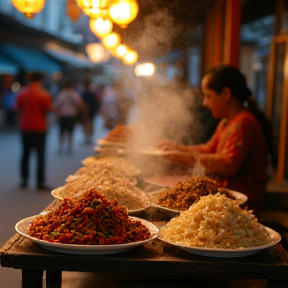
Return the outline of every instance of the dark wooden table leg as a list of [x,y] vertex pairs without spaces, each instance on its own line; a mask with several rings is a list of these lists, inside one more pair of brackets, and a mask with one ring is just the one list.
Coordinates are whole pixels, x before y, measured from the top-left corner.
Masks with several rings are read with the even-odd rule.
[[43,286],[43,270],[28,270],[22,269],[22,288],[42,288]]
[[49,270],[47,271],[46,272],[46,288],[61,288],[62,278],[62,271],[56,270]]

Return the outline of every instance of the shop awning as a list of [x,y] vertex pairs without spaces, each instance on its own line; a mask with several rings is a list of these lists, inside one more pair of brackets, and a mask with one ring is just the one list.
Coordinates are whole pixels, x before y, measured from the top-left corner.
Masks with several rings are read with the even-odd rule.
[[35,50],[21,46],[17,46],[13,44],[3,43],[5,44],[0,45],[0,53],[1,53],[8,58],[13,60],[18,66],[28,72],[36,71],[46,73],[53,73],[62,71],[62,67],[55,61],[43,53],[37,50]]
[[47,53],[56,60],[66,63],[70,64],[76,68],[81,68],[79,69],[86,68],[93,68],[95,65],[87,56],[82,53],[72,51],[72,50],[60,47],[61,46],[51,44],[51,45],[48,44],[44,50]]
[[0,52],[0,74],[5,74],[14,75],[18,72],[19,68],[17,64],[14,63],[8,59],[2,54]]

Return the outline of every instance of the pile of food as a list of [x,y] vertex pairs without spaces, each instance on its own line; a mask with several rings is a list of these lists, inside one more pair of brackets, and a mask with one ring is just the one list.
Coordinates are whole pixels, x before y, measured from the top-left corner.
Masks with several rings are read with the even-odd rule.
[[119,142],[123,143],[127,142],[131,139],[132,131],[131,127],[123,125],[117,124],[114,129],[109,132],[108,133],[105,139],[105,140],[113,142]]
[[125,206],[130,211],[147,208],[149,205],[150,207],[150,202],[149,198],[146,193],[137,187],[133,185],[131,185],[127,183],[117,183],[111,184],[107,183],[103,183],[100,187],[100,191],[107,199],[112,200],[117,199],[120,205]]
[[82,194],[76,201],[65,199],[61,206],[60,206],[53,211],[45,215],[38,215],[28,228],[28,234],[38,239],[53,242],[72,244],[97,245],[118,244],[136,242],[148,239],[152,236],[148,228],[139,221],[135,220],[129,218],[126,208],[118,205],[117,201],[110,201],[95,189],[91,189]]
[[69,182],[77,180],[82,179],[83,181],[91,179],[100,180],[108,180],[108,179],[112,182],[128,182],[134,185],[138,184],[137,183],[137,179],[136,178],[132,176],[127,174],[126,171],[113,164],[106,161],[97,161],[93,165],[89,166],[85,166],[78,169],[73,175],[69,175],[65,181]]
[[219,193],[224,194],[227,198],[235,199],[235,198],[230,191],[224,188],[219,188],[214,180],[204,176],[193,176],[188,179],[183,181],[179,181],[176,185],[168,189],[164,190],[157,195],[155,200],[157,205],[168,208],[176,210],[182,211],[186,210],[203,196]]
[[109,156],[103,157],[90,156],[82,160],[82,164],[87,167],[92,167],[96,164],[100,162],[105,162],[103,163],[111,164],[123,170],[128,175],[135,176],[133,175],[137,175],[141,172],[140,171],[136,166],[131,163],[126,159],[122,157]]
[[164,240],[188,246],[206,247],[213,248],[231,249],[253,247],[268,244],[272,241],[267,230],[258,221],[251,211],[243,210],[230,199],[218,193],[215,195],[202,196],[200,200],[178,216],[170,220],[165,227],[161,228],[159,236]]
[[136,186],[137,182],[136,179],[125,174],[123,170],[109,163],[102,162],[97,163],[91,167],[80,168],[78,171],[81,169],[81,173],[79,172],[74,174],[69,176],[65,185],[53,190],[52,195],[58,199],[62,199],[66,198],[73,199],[79,195],[84,191],[95,188],[96,189],[111,201],[116,199],[120,205],[127,207],[128,211],[143,209],[150,206],[150,200],[146,193]]

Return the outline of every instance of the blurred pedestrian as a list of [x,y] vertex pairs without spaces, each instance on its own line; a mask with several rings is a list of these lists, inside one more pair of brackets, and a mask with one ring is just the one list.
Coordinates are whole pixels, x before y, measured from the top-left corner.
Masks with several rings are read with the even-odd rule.
[[83,99],[86,106],[86,110],[85,116],[83,120],[83,126],[85,137],[85,144],[91,144],[94,131],[94,124],[93,126],[95,116],[98,112],[100,107],[100,103],[101,103],[99,94],[95,88],[93,88],[91,81],[87,79],[84,83],[84,90],[81,96],[82,96]]
[[60,130],[59,147],[59,153],[62,154],[63,150],[64,143],[67,137],[68,145],[68,149],[67,151],[69,154],[72,153],[73,138],[74,129],[79,117],[82,117],[85,110],[84,102],[80,94],[75,88],[74,80],[67,80],[64,84],[62,89],[61,89],[56,97],[55,107],[56,113],[58,116],[58,121]]
[[36,179],[37,177],[37,185],[38,189],[51,190],[45,183],[45,143],[47,126],[46,119],[46,115],[48,112],[53,110],[52,100],[49,94],[42,86],[42,74],[34,71],[30,76],[30,82],[28,86],[21,89],[16,100],[15,107],[16,110],[20,111],[20,127],[22,138],[22,152],[20,169],[22,181],[20,185],[21,188],[26,188],[29,176],[29,160],[31,151],[35,149],[37,153],[38,162]]
[[11,88],[7,88],[5,92],[3,98],[3,103],[5,111],[5,123],[6,127],[14,127],[16,124],[17,113],[15,109],[15,104],[17,96],[17,92],[13,92]]

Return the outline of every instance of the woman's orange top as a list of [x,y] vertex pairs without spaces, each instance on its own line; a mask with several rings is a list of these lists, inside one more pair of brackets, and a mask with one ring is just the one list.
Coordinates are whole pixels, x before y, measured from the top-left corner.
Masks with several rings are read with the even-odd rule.
[[[261,202],[266,186],[267,180],[268,158],[268,152],[265,138],[261,127],[257,119],[246,109],[242,111],[233,119],[228,123],[226,119],[222,119],[218,125],[214,134],[210,140],[205,144],[198,146],[200,153],[217,154],[215,161],[213,161],[213,165],[221,164],[226,173],[222,175],[215,175],[216,180],[220,186],[243,193],[247,195],[251,203],[257,203]],[[232,176],[224,176],[230,174],[230,171],[236,171]]]

